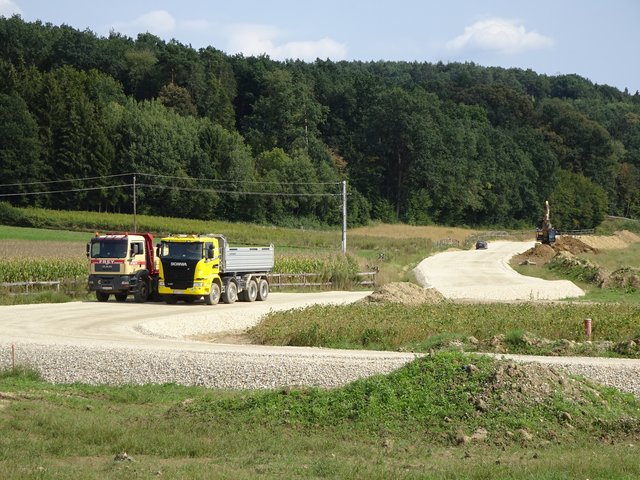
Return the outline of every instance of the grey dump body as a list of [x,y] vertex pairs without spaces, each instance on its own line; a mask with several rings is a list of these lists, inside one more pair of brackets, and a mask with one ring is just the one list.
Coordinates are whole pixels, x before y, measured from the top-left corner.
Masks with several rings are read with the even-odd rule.
[[265,247],[230,247],[223,235],[215,234],[206,235],[218,239],[222,255],[220,267],[221,273],[234,273],[269,272],[273,270],[274,264],[274,246],[272,245]]
[[274,266],[274,249],[272,245],[268,247],[225,247],[223,251],[221,268],[223,272],[243,273],[246,272],[268,272],[272,270]]

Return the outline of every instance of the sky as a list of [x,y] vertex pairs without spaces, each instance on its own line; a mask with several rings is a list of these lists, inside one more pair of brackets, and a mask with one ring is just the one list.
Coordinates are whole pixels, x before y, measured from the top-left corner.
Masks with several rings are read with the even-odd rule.
[[297,59],[312,61],[316,59],[376,61],[380,60],[429,62],[473,62],[481,66],[517,67],[548,75],[577,74],[597,84],[605,84],[634,93],[640,89],[640,0],[360,0],[324,0],[308,2],[301,0],[153,0],[0,0],[0,15],[9,16],[17,13],[26,21],[38,20],[56,25],[65,24],[81,30],[89,29],[99,36],[108,36],[111,30],[135,38],[138,33],[150,32],[167,41],[172,39],[195,48],[211,46],[230,55],[241,53],[245,56],[266,54],[274,60]]

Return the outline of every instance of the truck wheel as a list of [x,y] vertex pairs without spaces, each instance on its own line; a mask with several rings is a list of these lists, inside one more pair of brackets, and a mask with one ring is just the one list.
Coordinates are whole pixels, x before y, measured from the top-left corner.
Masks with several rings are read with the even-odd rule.
[[225,291],[222,295],[222,299],[224,303],[229,304],[234,304],[238,297],[237,286],[234,281],[229,281],[226,285]]
[[265,280],[264,278],[259,281],[258,286],[257,295],[256,299],[259,301],[265,301],[267,298],[269,294],[269,285],[266,279]]
[[127,298],[127,294],[125,293],[117,293],[114,295],[117,302],[125,302]]
[[163,297],[164,301],[168,304],[176,304],[177,302],[177,297],[173,295],[164,295]]
[[106,292],[100,291],[96,291],[96,295],[97,301],[102,302],[107,302],[109,298],[110,294]]
[[213,282],[211,286],[210,292],[209,294],[205,296],[205,302],[209,305],[215,305],[219,303],[220,297],[220,287],[218,283],[214,282]]
[[140,282],[134,294],[134,299],[136,303],[143,303],[147,301],[149,293],[149,288],[146,279],[140,279]]
[[245,291],[243,292],[244,294],[244,301],[250,302],[254,302],[256,300],[258,293],[258,286],[256,281],[254,280],[250,280],[246,287]]

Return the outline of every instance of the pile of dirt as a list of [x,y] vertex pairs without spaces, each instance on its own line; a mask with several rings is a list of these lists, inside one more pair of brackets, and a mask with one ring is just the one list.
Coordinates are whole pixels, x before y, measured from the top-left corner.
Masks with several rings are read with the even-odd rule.
[[577,255],[585,253],[598,253],[597,249],[594,248],[575,237],[559,236],[553,245],[537,244],[532,248],[515,257],[515,260],[520,264],[537,264],[544,265],[550,261],[561,252],[565,252],[573,255]]
[[425,288],[409,282],[392,282],[384,285],[370,295],[364,298],[365,301],[376,303],[397,303],[411,305],[417,305],[427,303],[439,303],[445,300],[443,296],[436,290],[432,288]]
[[590,235],[580,236],[580,240],[592,247],[603,250],[618,249],[624,249],[629,245],[635,243],[640,242],[640,236],[627,230],[616,231],[612,236],[604,236]]
[[521,264],[544,264],[548,262],[556,255],[556,251],[551,246],[543,244],[536,244],[535,246],[524,252],[516,257],[516,261]]
[[558,236],[553,246],[556,253],[563,252],[568,252],[574,255],[577,255],[585,253],[598,253],[597,249],[590,246],[578,238],[569,236]]
[[640,290],[640,270],[629,267],[623,267],[616,270],[604,278],[600,286],[603,288],[618,288]]
[[548,366],[533,363],[527,365],[510,362],[500,362],[484,391],[475,396],[472,401],[479,410],[512,407],[534,406],[540,404],[551,404],[558,394],[565,398],[570,400],[579,405],[586,405],[591,403],[600,396],[597,391],[587,382],[572,379],[568,375]]

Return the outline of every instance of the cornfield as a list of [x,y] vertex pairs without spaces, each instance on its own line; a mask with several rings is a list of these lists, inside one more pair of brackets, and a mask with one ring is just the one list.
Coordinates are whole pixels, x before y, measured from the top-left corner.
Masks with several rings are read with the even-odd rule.
[[48,258],[21,258],[17,257],[3,260],[0,264],[0,283],[36,281],[53,281],[69,279],[87,275],[88,268],[86,259]]

